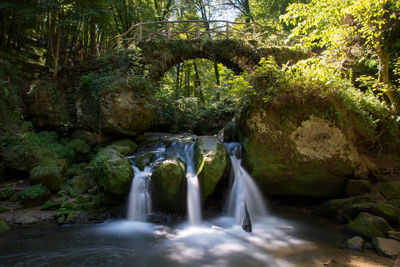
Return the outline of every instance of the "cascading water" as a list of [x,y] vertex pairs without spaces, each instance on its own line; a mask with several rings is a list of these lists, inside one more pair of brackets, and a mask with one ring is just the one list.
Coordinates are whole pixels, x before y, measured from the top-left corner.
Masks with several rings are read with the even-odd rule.
[[185,145],[184,152],[182,156],[187,168],[186,174],[187,182],[187,212],[190,224],[193,226],[197,226],[201,224],[202,217],[201,214],[201,205],[200,196],[199,183],[197,175],[195,171],[194,164],[194,143]]
[[227,203],[227,214],[234,217],[238,224],[243,224],[247,216],[248,216],[251,222],[258,217],[267,216],[267,209],[261,193],[256,184],[246,170],[241,165],[240,153],[241,153],[241,143],[225,143],[228,150],[232,164],[232,170],[231,175],[233,179],[233,183],[231,189]]
[[[142,172],[135,164],[133,160],[132,167],[134,171],[134,177],[132,181],[131,190],[129,195],[127,216],[128,220],[137,221],[145,221],[147,216],[151,213],[152,209],[151,195],[149,189],[150,179],[154,163],[163,160],[165,151],[166,151],[165,146],[161,146],[156,150],[152,151],[153,155],[155,155],[153,160],[149,166],[145,166],[144,170]],[[132,156],[131,159],[135,159]]]
[[172,142],[168,147],[168,149],[163,145],[157,149],[150,152],[155,156],[150,165],[145,167],[143,171],[138,168],[133,161],[132,166],[135,174],[133,179],[129,196],[128,209],[127,216],[128,220],[137,221],[145,221],[147,216],[152,212],[151,195],[149,190],[150,180],[155,163],[163,160],[167,157],[177,156],[186,163],[187,193],[187,212],[189,221],[192,226],[197,226],[201,224],[202,217],[201,214],[201,205],[198,179],[194,165],[194,149],[195,143]]

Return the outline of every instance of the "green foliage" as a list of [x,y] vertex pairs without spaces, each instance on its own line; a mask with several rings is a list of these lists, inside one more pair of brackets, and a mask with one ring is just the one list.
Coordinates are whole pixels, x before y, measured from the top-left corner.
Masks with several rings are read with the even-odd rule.
[[31,187],[27,189],[21,191],[14,195],[11,199],[11,201],[20,201],[24,207],[31,207],[37,205],[39,205],[45,201],[49,197],[50,193],[50,191],[44,186],[40,184]]

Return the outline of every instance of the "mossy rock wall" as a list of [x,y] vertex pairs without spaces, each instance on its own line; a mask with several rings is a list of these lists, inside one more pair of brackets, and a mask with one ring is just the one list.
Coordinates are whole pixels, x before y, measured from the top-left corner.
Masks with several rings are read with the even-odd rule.
[[324,198],[329,198],[344,195],[347,182],[353,175],[359,164],[359,156],[353,143],[347,132],[343,131],[343,125],[339,126],[332,114],[337,114],[334,106],[330,101],[315,94],[313,101],[302,100],[297,96],[293,95],[292,100],[281,105],[277,104],[263,103],[254,104],[246,109],[241,115],[239,122],[241,140],[244,148],[244,162],[250,169],[252,175],[262,187],[265,192],[276,195],[287,195]]

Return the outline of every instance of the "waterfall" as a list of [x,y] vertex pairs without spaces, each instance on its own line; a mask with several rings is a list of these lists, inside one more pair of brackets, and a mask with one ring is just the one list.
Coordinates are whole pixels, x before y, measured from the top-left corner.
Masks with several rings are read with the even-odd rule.
[[200,194],[199,183],[197,175],[195,171],[194,162],[194,149],[195,143],[185,145],[184,154],[181,156],[186,164],[187,192],[187,212],[189,221],[192,226],[200,225],[202,220],[201,211],[201,203]]
[[242,225],[246,217],[246,208],[249,219],[252,223],[257,217],[267,216],[267,211],[263,197],[255,182],[245,169],[242,166],[240,157],[241,151],[241,147],[240,143],[225,143],[226,146],[229,152],[232,165],[232,170],[231,177],[233,182],[227,203],[227,214],[234,217],[236,219],[237,223]]

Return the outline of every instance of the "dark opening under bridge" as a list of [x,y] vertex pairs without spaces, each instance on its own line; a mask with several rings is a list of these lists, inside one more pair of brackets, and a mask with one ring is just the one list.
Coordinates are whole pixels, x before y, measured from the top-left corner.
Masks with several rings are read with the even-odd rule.
[[222,20],[187,20],[183,21],[167,21],[145,22],[133,25],[124,33],[107,42],[99,43],[98,52],[106,52],[112,50],[125,51],[128,53],[135,53],[133,47],[140,47],[142,50],[143,63],[150,66],[150,77],[154,80],[158,80],[172,67],[187,60],[202,58],[218,62],[233,70],[236,74],[246,70],[250,70],[260,61],[261,57],[256,47],[250,43],[255,40],[261,40],[270,45],[278,45],[286,36],[275,32],[255,22],[242,23]]

